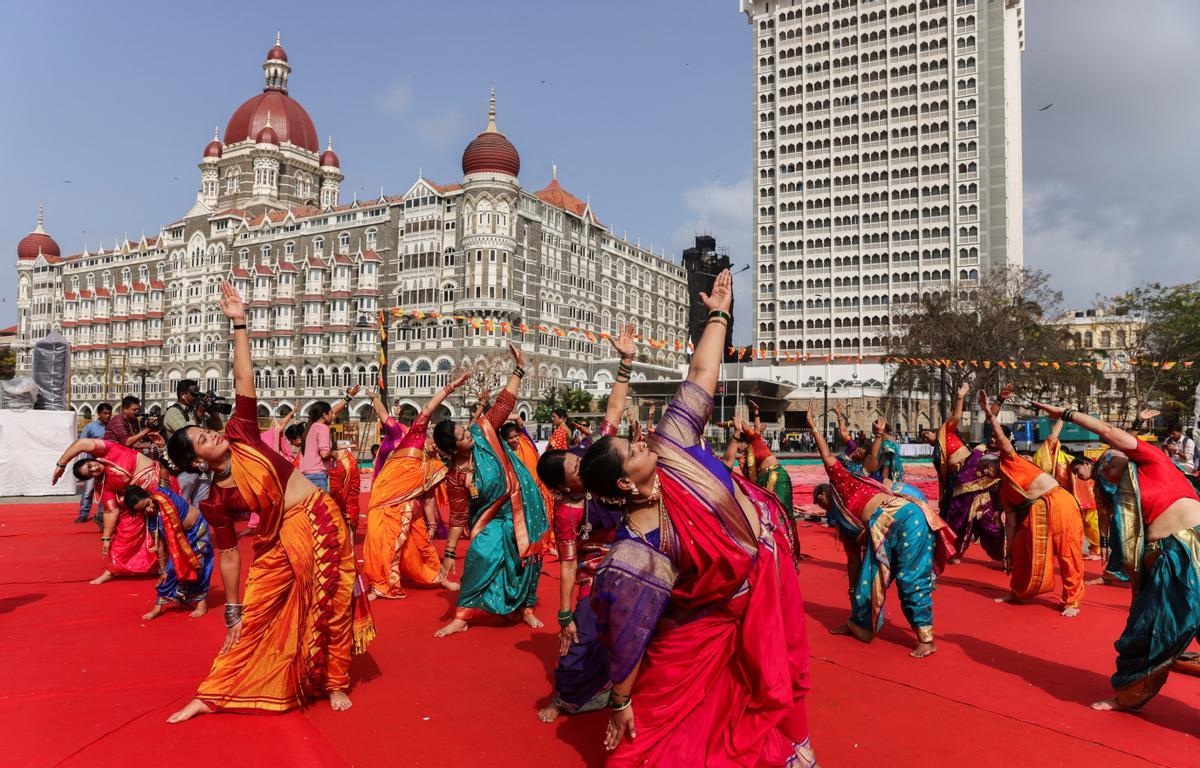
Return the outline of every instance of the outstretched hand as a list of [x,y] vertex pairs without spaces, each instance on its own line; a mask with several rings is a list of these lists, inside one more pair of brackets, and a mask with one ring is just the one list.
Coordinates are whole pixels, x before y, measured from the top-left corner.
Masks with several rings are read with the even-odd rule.
[[516,365],[523,368],[525,363],[525,358],[522,349],[513,342],[509,342],[509,350],[514,359]]
[[872,425],[872,432],[874,436],[880,436],[886,434],[887,430],[887,422],[882,418],[877,418]]
[[629,323],[622,326],[620,334],[618,338],[613,338],[610,334],[608,338],[610,342],[622,359],[631,358],[635,356],[636,350],[635,341],[636,337],[635,324]]
[[65,468],[61,466],[56,466],[55,470],[52,477],[52,485],[55,485],[60,480],[64,473]]
[[1033,401],[1029,402],[1032,408],[1042,411],[1051,419],[1061,419],[1065,409],[1059,406],[1052,405]]
[[965,381],[958,387],[957,394],[959,398],[965,398],[969,393],[970,387],[969,382]]
[[1145,421],[1151,420],[1160,415],[1161,411],[1154,409],[1143,409],[1138,414],[1139,418]]
[[230,282],[226,281],[221,284],[221,296],[219,303],[222,311],[226,317],[235,323],[239,323],[245,319],[245,311],[243,303],[239,293]]
[[980,389],[978,398],[980,406],[986,413],[991,413],[991,401],[985,389]]
[[730,271],[726,268],[715,278],[711,293],[700,292],[699,297],[708,310],[728,312],[732,302],[732,277]]
[[805,426],[809,429],[815,431],[816,429],[814,415],[815,402],[809,401],[808,406],[804,413]]
[[449,383],[449,388],[452,390],[456,390],[465,385],[472,375],[472,371],[469,369],[465,369],[461,374]]

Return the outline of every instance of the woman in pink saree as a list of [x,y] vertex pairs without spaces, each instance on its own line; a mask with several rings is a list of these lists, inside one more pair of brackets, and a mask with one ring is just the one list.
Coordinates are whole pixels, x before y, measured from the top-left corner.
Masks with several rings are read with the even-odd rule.
[[612,751],[607,765],[676,768],[707,766],[781,766],[805,768],[816,765],[809,738],[805,698],[809,687],[807,639],[803,604],[778,499],[742,477],[736,476],[700,445],[701,434],[711,414],[729,316],[732,281],[727,270],[716,279],[711,296],[700,294],[711,313],[685,381],[651,436],[642,444],[606,436],[589,449],[581,464],[581,474],[592,495],[624,505],[626,513],[610,556],[597,573],[592,592],[599,633],[609,652],[612,686],[606,748]]
[[162,484],[178,492],[176,481],[165,472],[161,464],[117,442],[100,439],[82,438],[71,444],[57,462],[53,482],[57,483],[71,460],[83,453],[92,455],[76,463],[71,470],[79,480],[100,479],[95,491],[103,517],[101,544],[106,569],[91,584],[100,584],[108,581],[115,575],[143,575],[158,571],[157,555],[148,533],[144,517],[127,512],[119,500],[128,485],[136,485],[151,492]]

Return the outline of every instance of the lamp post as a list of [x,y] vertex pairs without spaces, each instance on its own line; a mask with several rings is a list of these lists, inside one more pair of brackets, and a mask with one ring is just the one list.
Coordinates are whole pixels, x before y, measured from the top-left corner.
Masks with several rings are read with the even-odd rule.
[[145,367],[139,367],[133,372],[140,376],[140,397],[144,404],[146,398],[146,381],[147,377],[150,373],[149,369]]
[[823,393],[823,420],[822,429],[824,437],[828,440],[829,436],[828,427],[828,406],[829,386],[827,378],[821,379],[814,376],[809,379],[807,383],[810,387],[822,389]]

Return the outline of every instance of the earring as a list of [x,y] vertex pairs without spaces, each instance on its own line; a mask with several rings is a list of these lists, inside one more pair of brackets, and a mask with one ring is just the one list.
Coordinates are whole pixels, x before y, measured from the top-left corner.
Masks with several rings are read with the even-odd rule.
[[208,471],[208,467],[207,462],[203,461],[198,461],[195,466],[198,472],[202,473]]

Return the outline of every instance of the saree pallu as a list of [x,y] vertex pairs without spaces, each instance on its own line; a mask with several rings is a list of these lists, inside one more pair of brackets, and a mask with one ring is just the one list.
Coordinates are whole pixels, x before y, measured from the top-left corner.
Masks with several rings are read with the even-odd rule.
[[241,640],[225,653],[218,655],[207,678],[200,686],[196,696],[215,711],[245,711],[284,712],[335,690],[346,690],[349,685],[348,669],[354,643],[351,605],[355,576],[353,553],[345,523],[333,499],[318,489],[299,503],[285,510],[277,525],[278,535],[274,544],[257,555],[250,567],[243,599],[244,608]]
[[596,617],[589,596],[585,594],[580,597],[574,609],[574,620],[578,638],[569,646],[567,654],[559,658],[554,671],[554,689],[551,702],[562,711],[572,715],[601,709],[608,701],[611,685],[609,674],[608,653],[597,634]]
[[955,545],[955,557],[962,558],[974,539],[978,539],[985,552],[992,560],[999,561],[1004,559],[1005,535],[999,507],[995,494],[1000,481],[996,478],[981,477],[978,470],[983,453],[977,450],[971,452],[956,473],[948,475],[946,497],[942,505],[942,516],[953,533]]
[[1011,547],[1011,592],[1018,598],[1025,599],[1051,591],[1054,586],[1054,564],[1057,559],[1062,584],[1061,605],[1065,607],[1078,607],[1082,601],[1084,590],[1082,551],[1082,520],[1075,497],[1060,485],[1040,498],[1028,502],[1012,512],[1021,516]]
[[888,471],[889,479],[896,481],[903,481],[904,473],[903,463],[898,444],[893,441],[885,439],[881,444],[880,453],[880,467],[872,475],[873,479],[884,480],[884,469]]
[[393,452],[381,469],[373,485],[367,519],[367,530],[363,548],[364,557],[363,574],[371,592],[384,598],[402,598],[406,596],[402,585],[404,578],[424,587],[434,584],[440,568],[438,555],[430,540],[431,532],[427,531],[424,513],[425,496],[441,484],[447,474],[445,466],[439,462],[427,460],[423,448],[406,448]]
[[470,502],[471,541],[464,562],[455,618],[467,621],[482,611],[498,615],[508,615],[535,606],[542,565],[542,552],[549,537],[549,524],[540,489],[523,463],[499,438],[491,424],[482,418],[470,427],[474,443],[474,483],[479,495]]
[[859,640],[870,641],[883,625],[886,589],[895,580],[903,614],[921,641],[928,642],[933,639],[932,595],[933,585],[935,537],[919,504],[902,497],[892,497],[883,503],[873,514],[865,533],[869,551],[863,559],[857,582],[852,589],[849,628]]
[[121,510],[119,515],[110,550],[107,568],[113,575],[145,575],[157,571],[157,554],[144,518]]

